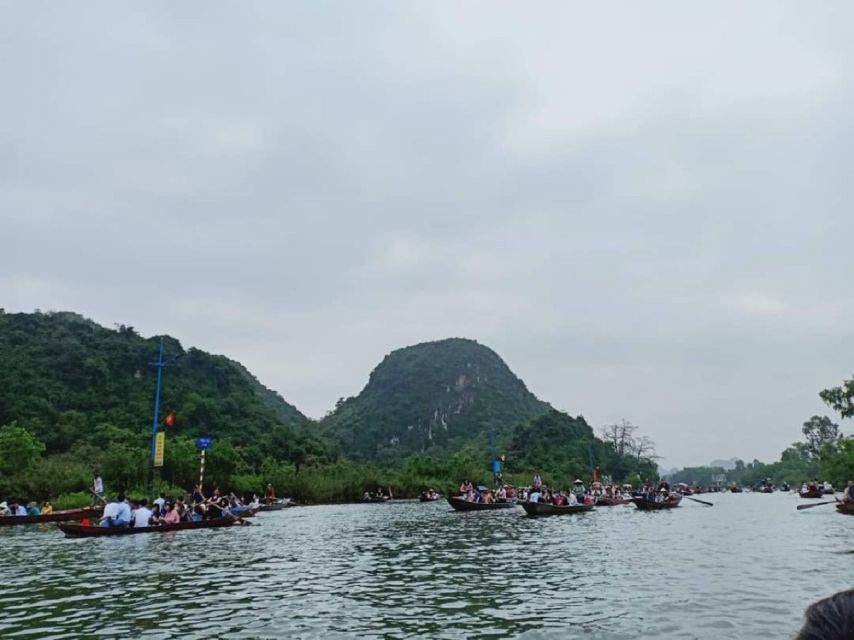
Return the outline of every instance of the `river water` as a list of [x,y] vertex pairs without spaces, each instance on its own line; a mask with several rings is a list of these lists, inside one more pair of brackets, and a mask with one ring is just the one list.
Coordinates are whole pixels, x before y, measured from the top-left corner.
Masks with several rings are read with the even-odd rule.
[[258,515],[253,526],[99,539],[66,539],[53,525],[25,525],[0,529],[0,638],[138,637],[143,638],[418,638],[791,638],[798,630],[807,604],[853,585],[854,517],[837,514],[831,505],[796,512],[796,505],[808,502],[786,494],[711,494],[697,497],[716,503],[713,508],[684,500],[681,508],[664,512],[639,512],[633,507],[611,507],[580,515],[533,519],[520,509],[477,513],[454,513],[446,503],[395,502],[384,504],[302,507]]

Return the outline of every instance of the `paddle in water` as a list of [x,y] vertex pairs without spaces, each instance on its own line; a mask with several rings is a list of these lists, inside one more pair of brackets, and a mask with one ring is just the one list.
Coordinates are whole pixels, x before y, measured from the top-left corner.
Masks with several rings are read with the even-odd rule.
[[827,501],[797,506],[796,509],[799,510],[807,509],[819,506],[830,504],[837,504],[838,500],[834,501]]
[[710,502],[705,501],[687,496],[682,496],[687,499],[694,501],[704,505],[711,506],[709,507],[714,506],[714,504]]

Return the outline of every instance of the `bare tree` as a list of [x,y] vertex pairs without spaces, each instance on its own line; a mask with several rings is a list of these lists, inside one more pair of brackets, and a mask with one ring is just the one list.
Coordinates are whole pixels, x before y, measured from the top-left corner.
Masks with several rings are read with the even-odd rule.
[[614,424],[603,427],[602,432],[603,440],[611,445],[615,451],[621,456],[633,453],[635,448],[634,435],[638,427],[623,419],[619,424]]

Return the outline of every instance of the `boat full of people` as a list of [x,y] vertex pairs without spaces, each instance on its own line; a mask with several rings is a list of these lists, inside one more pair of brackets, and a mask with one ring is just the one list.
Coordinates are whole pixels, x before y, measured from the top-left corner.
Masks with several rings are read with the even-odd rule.
[[11,504],[4,501],[0,503],[0,526],[8,526],[25,524],[80,521],[84,519],[98,517],[102,511],[102,507],[91,507],[54,511],[50,503],[46,502],[39,506],[34,502],[24,505],[13,501]]
[[458,511],[482,511],[508,509],[516,506],[516,491],[512,486],[501,484],[494,491],[485,486],[474,486],[471,481],[467,480],[460,485],[459,495],[447,497],[447,499],[451,507]]
[[140,527],[110,527],[88,526],[78,524],[58,523],[59,529],[69,538],[97,537],[151,533],[163,533],[172,531],[227,527],[240,524],[247,524],[240,517],[226,516],[206,520],[192,521],[182,521],[172,524],[163,524]]

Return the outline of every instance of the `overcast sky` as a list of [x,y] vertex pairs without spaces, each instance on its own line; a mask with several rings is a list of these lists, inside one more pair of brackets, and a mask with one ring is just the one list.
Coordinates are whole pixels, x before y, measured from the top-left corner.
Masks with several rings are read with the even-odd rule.
[[372,368],[395,347],[454,336],[473,338],[497,351],[538,397],[600,426],[626,417],[656,441],[665,466],[707,463],[715,458],[775,459],[813,413],[830,414],[816,393],[854,373],[852,242],[854,5],[844,2],[659,3],[381,2],[127,2],[45,3],[0,1],[0,306],[9,311],[74,310],[107,326],[128,323],[146,336],[165,332],[192,346],[237,359],[306,414],[320,418],[339,397],[358,394]]

